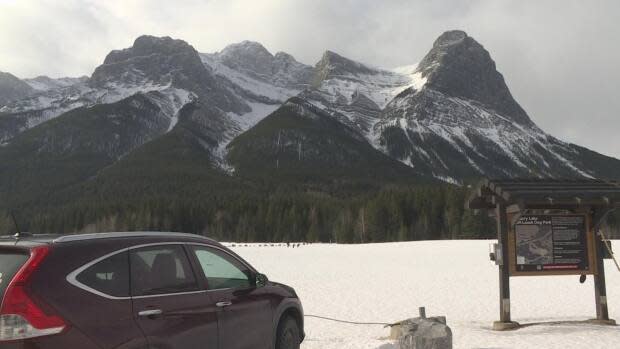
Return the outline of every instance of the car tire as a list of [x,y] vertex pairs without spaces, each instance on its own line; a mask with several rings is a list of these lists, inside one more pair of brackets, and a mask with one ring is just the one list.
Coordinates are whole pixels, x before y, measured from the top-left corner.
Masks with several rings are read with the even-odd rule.
[[278,327],[276,342],[276,349],[299,349],[301,341],[300,330],[296,320],[289,316],[282,319]]

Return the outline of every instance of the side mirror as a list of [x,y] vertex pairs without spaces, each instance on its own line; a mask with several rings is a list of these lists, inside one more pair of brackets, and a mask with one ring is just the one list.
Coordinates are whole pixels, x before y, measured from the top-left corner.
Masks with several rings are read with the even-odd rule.
[[266,275],[259,273],[257,273],[256,278],[256,286],[259,287],[263,287],[268,283],[268,279]]

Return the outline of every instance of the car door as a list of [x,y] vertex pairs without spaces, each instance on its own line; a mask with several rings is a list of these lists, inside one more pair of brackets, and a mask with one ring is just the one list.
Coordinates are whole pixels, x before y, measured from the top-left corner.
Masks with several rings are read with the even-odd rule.
[[206,278],[209,295],[221,310],[218,314],[219,334],[219,348],[232,349],[271,349],[273,345],[273,312],[269,295],[265,288],[256,287],[255,272],[246,264],[224,250],[214,247],[199,245],[193,245],[189,247]]
[[101,348],[130,349],[148,349],[148,344],[141,330],[134,320],[130,288],[130,277],[129,254],[126,250],[103,256],[77,269],[67,276],[68,282],[77,287],[65,290],[61,295],[72,301],[60,303],[70,317],[66,320],[81,331]]
[[204,289],[200,287],[195,273],[192,269],[184,244],[164,244],[130,250],[131,286],[133,305],[133,312],[136,321],[146,337],[151,349],[209,349],[218,348],[217,309]]

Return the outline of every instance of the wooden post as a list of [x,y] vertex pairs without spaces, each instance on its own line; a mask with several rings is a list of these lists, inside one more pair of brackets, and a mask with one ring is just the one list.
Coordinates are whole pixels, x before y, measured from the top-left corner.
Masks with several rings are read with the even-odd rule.
[[500,322],[511,322],[510,309],[510,293],[509,264],[508,258],[509,254],[508,249],[508,237],[507,239],[508,229],[507,225],[508,223],[506,210],[504,204],[496,204],[496,210],[497,224],[498,242],[500,246],[502,257],[502,261],[499,267],[500,306]]
[[602,213],[592,210],[590,218],[591,216],[589,227],[592,234],[594,234],[594,239],[596,258],[596,266],[597,268],[593,276],[595,292],[596,318],[592,322],[609,325],[614,325],[616,324],[615,320],[609,318],[606,289],[606,284],[604,260],[604,245],[603,238],[599,232],[601,222],[607,214],[599,215]]
[[365,235],[365,207],[362,207],[362,233],[361,242],[364,243]]
[[[591,232],[595,235],[595,239],[596,261],[597,269],[594,275],[595,298],[596,310],[596,321],[605,322],[609,321],[609,317],[607,304],[606,289],[605,271],[603,255],[603,244],[602,237],[600,236],[598,231],[599,227],[591,219],[590,229],[595,231]],[[596,217],[596,214],[592,214],[593,217]]]
[[497,228],[498,242],[500,246],[501,254],[501,262],[499,266],[499,282],[500,320],[494,323],[493,328],[495,330],[505,330],[514,329],[520,326],[516,323],[511,321],[510,302],[510,281],[509,268],[508,233],[508,222],[506,206],[502,203],[496,203],[495,213],[497,221]]
[[597,321],[609,321],[608,306],[607,307],[606,286],[604,262],[602,256],[603,251],[602,248],[602,242],[597,235],[596,241],[597,265],[597,272],[594,276],[595,297]]

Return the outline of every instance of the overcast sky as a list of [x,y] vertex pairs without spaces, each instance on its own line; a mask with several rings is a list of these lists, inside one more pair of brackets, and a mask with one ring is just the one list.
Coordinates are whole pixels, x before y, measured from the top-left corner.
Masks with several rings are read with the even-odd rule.
[[22,78],[45,74],[53,77],[89,75],[110,50],[127,47],[141,34],[166,35],[186,40],[201,52],[215,52],[232,43],[248,39],[262,42],[271,52],[286,51],[306,64],[314,64],[325,50],[330,49],[353,59],[377,66],[392,67],[417,63],[430,48],[435,38],[445,30],[463,29],[488,49],[516,99],[543,129],[561,139],[583,145],[602,153],[620,157],[620,1],[522,0],[509,1],[493,0],[419,0],[186,0],[0,0],[0,71],[7,71]]

